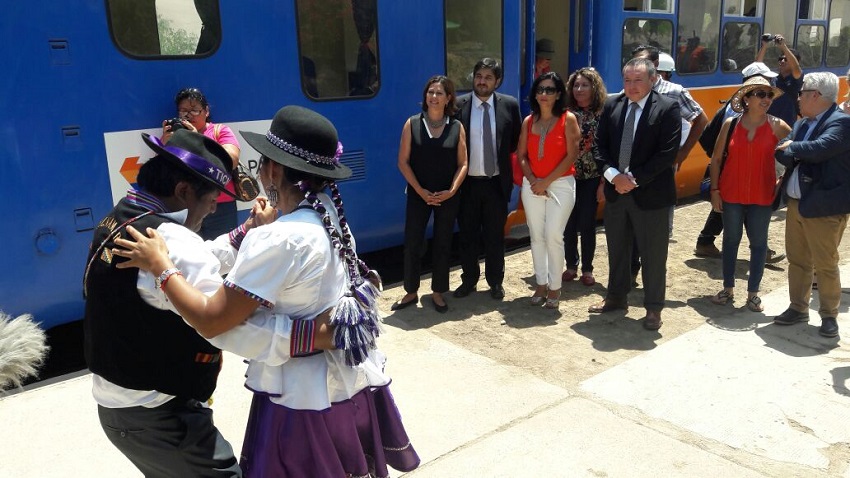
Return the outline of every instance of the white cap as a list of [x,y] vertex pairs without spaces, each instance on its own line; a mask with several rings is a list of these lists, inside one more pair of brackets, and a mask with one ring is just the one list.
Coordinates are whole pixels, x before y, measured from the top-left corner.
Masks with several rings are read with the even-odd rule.
[[768,78],[774,78],[778,76],[778,74],[770,70],[764,63],[760,62],[753,62],[744,68],[741,73],[745,79],[757,75],[761,75]]
[[675,64],[673,59],[670,55],[666,53],[660,52],[659,55],[659,61],[657,69],[659,71],[666,72],[670,72],[675,71]]

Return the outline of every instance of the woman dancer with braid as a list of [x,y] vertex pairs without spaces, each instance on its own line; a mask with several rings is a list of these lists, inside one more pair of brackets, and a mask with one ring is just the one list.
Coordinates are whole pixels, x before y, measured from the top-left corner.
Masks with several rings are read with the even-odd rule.
[[[400,471],[412,471],[420,462],[409,441],[388,387],[390,378],[383,373],[385,356],[375,348],[379,320],[377,306],[379,278],[358,259],[353,238],[345,218],[342,200],[334,180],[348,178],[351,169],[339,163],[342,148],[333,125],[324,117],[303,107],[287,106],[277,112],[266,135],[241,132],[248,143],[261,154],[260,176],[271,203],[283,213],[276,222],[251,230],[243,240],[236,263],[218,290],[209,298],[190,286],[179,274],[156,232],[149,230],[150,239],[137,231],[129,231],[137,242],[122,240],[114,253],[131,259],[124,266],[139,267],[161,276],[162,288],[186,321],[217,346],[250,359],[246,385],[254,394],[240,463],[246,477],[388,477],[387,464]],[[333,306],[332,314],[312,318]]]

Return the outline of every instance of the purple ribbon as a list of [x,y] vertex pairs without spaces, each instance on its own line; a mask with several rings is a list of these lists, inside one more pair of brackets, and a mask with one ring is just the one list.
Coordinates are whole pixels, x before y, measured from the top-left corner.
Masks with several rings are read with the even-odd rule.
[[182,162],[201,175],[212,180],[224,188],[231,179],[231,175],[216,166],[207,160],[195,154],[184,149],[168,145],[164,145],[157,137],[150,135],[149,139],[163,149],[176,157]]

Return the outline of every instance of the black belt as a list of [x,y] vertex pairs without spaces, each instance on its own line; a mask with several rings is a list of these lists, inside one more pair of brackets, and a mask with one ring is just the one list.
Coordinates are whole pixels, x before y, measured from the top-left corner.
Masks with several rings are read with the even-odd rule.
[[481,181],[482,180],[490,180],[498,178],[498,174],[491,177],[485,176],[473,176],[467,175],[466,178],[468,179]]

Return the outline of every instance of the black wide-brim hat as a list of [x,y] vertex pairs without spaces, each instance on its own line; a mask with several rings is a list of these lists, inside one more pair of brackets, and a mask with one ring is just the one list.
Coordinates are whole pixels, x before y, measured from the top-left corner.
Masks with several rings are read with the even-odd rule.
[[211,184],[218,190],[236,198],[233,192],[226,190],[226,184],[231,181],[231,168],[225,166],[232,164],[232,159],[226,150],[213,139],[198,133],[183,129],[178,129],[172,136],[167,144],[163,144],[159,138],[146,133],[142,133],[142,138],[149,147],[159,155],[178,167]]
[[265,135],[247,131],[240,131],[241,135],[251,147],[264,156],[287,167],[323,178],[332,180],[345,179],[351,176],[351,169],[340,163],[339,158],[342,153],[342,146],[338,139],[337,130],[329,120],[320,114],[306,108],[292,105],[281,108],[275,115],[268,131]]

